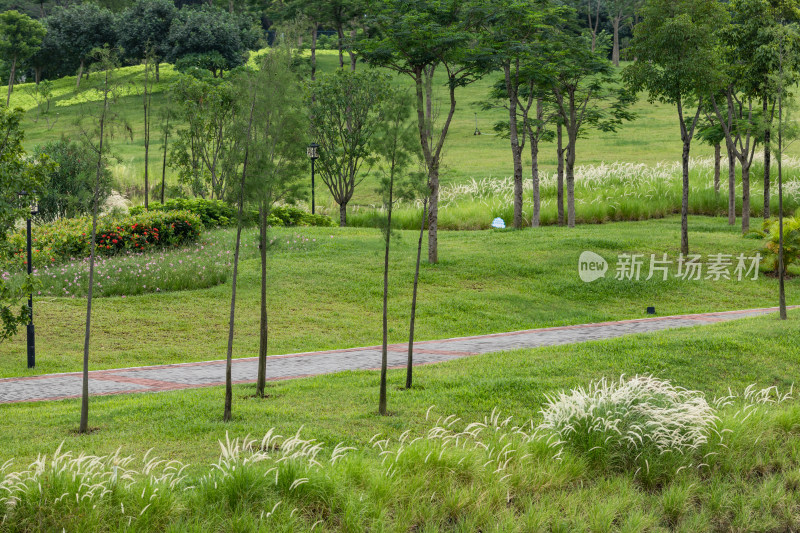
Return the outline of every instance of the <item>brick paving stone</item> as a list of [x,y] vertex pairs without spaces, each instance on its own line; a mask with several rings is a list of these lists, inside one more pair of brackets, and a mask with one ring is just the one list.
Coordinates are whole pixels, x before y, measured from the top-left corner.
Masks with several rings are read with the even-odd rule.
[[[659,317],[613,322],[546,328],[478,336],[415,342],[414,357],[416,365],[435,363],[486,353],[575,343],[614,338],[626,335],[689,327],[762,315],[775,312],[774,308],[679,316]],[[155,392],[213,386],[224,384],[225,360],[215,361],[97,371],[90,372],[89,390],[91,395]],[[378,346],[274,356],[269,357],[266,371],[268,380],[291,379],[351,370],[373,370],[380,366],[381,348]],[[0,403],[8,403],[56,400],[81,397],[81,373],[69,373],[17,378],[0,379]],[[233,359],[232,378],[235,383],[254,383],[257,370],[257,358]],[[405,365],[407,358],[407,344],[389,345],[388,363],[391,368]]]

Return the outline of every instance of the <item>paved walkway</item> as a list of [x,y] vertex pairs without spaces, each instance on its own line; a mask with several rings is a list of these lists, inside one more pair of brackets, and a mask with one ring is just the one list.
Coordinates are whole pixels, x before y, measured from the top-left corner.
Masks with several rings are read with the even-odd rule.
[[[539,329],[415,343],[415,365],[428,364],[492,352],[584,342],[675,328],[689,327],[762,315],[777,311],[776,307],[704,314],[648,318],[623,321]],[[204,362],[96,371],[90,372],[90,392],[92,396],[144,392],[156,392],[224,385],[225,360]],[[268,380],[290,379],[351,370],[373,370],[380,365],[381,346],[274,356],[269,357],[266,369]],[[81,373],[67,373],[18,378],[0,379],[0,403],[32,402],[64,399],[81,397]],[[254,383],[257,370],[257,358],[233,359],[232,374],[235,383]],[[389,367],[403,367],[407,359],[407,344],[389,345]]]

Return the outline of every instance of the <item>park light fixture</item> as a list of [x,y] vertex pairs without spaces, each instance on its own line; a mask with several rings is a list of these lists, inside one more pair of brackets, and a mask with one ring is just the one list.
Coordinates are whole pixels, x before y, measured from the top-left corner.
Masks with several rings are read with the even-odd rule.
[[[27,218],[27,272],[30,277],[32,273],[32,217],[39,213],[39,206],[35,190],[30,193],[23,190],[18,193],[21,202],[30,195],[29,204],[29,215]],[[35,330],[33,320],[33,294],[29,293],[29,323],[27,326],[27,365],[30,370],[35,367]]]
[[307,155],[311,161],[311,179],[312,191],[311,208],[312,214],[315,214],[315,162],[319,157],[319,144],[313,142],[307,146]]

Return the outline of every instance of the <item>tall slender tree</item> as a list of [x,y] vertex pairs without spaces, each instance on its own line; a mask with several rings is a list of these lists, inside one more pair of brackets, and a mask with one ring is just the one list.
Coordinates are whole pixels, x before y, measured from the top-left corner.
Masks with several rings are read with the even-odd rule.
[[89,367],[90,341],[95,267],[97,222],[100,198],[98,194],[109,151],[108,139],[116,128],[121,124],[128,133],[132,131],[121,116],[114,111],[113,107],[119,95],[120,86],[116,77],[116,70],[118,66],[118,55],[115,49],[105,47],[95,49],[89,56],[93,61],[92,68],[102,75],[100,90],[102,97],[99,104],[89,103],[81,115],[82,120],[79,124],[83,142],[93,153],[96,163],[95,185],[92,206],[92,227],[90,239],[90,249],[83,361],[82,392],[81,411],[79,433],[88,433],[89,397],[88,377]]
[[659,101],[676,106],[683,148],[682,159],[681,253],[689,254],[688,219],[689,197],[689,160],[691,144],[703,107],[703,101],[718,81],[715,73],[718,69],[718,29],[727,19],[727,12],[717,0],[649,0],[641,9],[642,21],[636,26],[630,52],[638,60],[625,68],[624,76],[629,86],[636,90],[646,90],[651,101]]
[[[232,359],[235,323],[235,316],[241,240],[241,235],[244,223],[244,217],[245,191],[247,180],[248,163],[250,151],[256,101],[259,87],[252,83],[245,83],[244,92],[247,98],[249,110],[247,117],[247,123],[243,128],[240,122],[236,130],[246,130],[245,138],[243,139],[244,151],[241,169],[241,178],[238,185],[237,212],[237,228],[234,255],[234,261],[232,278],[231,301],[230,307],[225,381],[226,385],[223,421],[228,423],[232,418]],[[235,113],[233,119],[239,118]]]
[[[454,0],[447,2],[430,2],[426,0],[377,0],[371,4],[367,14],[368,24],[374,31],[359,43],[360,54],[371,65],[382,66],[411,78],[415,88],[417,123],[430,192],[428,224],[428,260],[432,263],[438,262],[438,220],[439,176],[444,146],[455,113],[457,91],[480,78],[491,59],[479,46],[471,13],[472,6],[469,0]],[[443,122],[434,125],[433,83],[436,72],[443,76],[448,96]]]
[[18,64],[34,55],[41,45],[46,32],[45,27],[39,22],[15,10],[11,10],[0,13],[0,53],[10,64],[10,71],[6,106],[9,106]]
[[299,80],[292,68],[294,60],[288,39],[284,39],[260,59],[259,69],[247,75],[259,89],[254,101],[252,134],[250,138],[250,162],[251,174],[258,177],[246,185],[248,199],[258,207],[259,217],[259,244],[261,263],[259,350],[256,393],[260,397],[265,397],[267,355],[268,351],[268,303],[270,270],[268,265],[269,223],[273,207],[277,202],[293,200],[300,196],[303,172],[307,164],[305,154],[300,148],[306,139],[307,131],[307,116]]
[[[387,216],[382,228],[384,241],[382,339],[382,350],[379,401],[379,414],[387,416],[388,326],[389,263],[392,232],[392,213],[396,199],[405,195],[404,189],[410,189],[404,182],[408,180],[407,168],[413,163],[420,146],[415,143],[414,125],[409,123],[413,101],[410,96],[397,90],[389,90],[387,107],[384,114],[384,127],[377,144],[378,151],[383,157],[383,163],[380,168],[381,175],[380,191]],[[410,190],[416,189],[412,184]]]
[[144,154],[144,205],[145,209],[149,209],[149,197],[150,193],[149,176],[149,164],[150,134],[152,118],[152,71],[156,60],[153,52],[150,51],[145,54],[144,65],[144,76],[142,89],[143,105],[143,132]]
[[618,81],[609,61],[605,57],[602,43],[597,44],[594,52],[581,37],[564,33],[551,46],[561,50],[546,72],[547,85],[551,88],[553,96],[552,101],[567,137],[565,160],[565,175],[567,199],[567,225],[574,228],[575,222],[574,171],[575,167],[577,142],[583,131],[591,127],[606,131],[614,131],[625,120],[632,120],[635,116],[627,110],[635,99],[634,94],[624,88],[617,88]]

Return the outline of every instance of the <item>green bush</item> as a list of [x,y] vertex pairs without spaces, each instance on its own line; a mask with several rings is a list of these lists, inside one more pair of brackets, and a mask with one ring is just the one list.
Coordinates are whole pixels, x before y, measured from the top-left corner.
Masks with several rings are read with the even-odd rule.
[[[205,227],[222,227],[234,224],[236,219],[237,214],[234,207],[220,200],[208,200],[200,198],[193,199],[173,199],[167,200],[164,204],[158,203],[151,203],[149,206],[149,212],[163,212],[186,211],[194,214],[200,217],[201,221]],[[137,206],[130,209],[131,215],[139,215],[147,212],[143,206]]]
[[270,225],[287,226],[323,226],[321,227],[336,226],[335,222],[329,217],[322,215],[311,214],[295,207],[281,206],[272,209],[272,218],[278,219],[282,223]]
[[[764,266],[775,273],[777,275],[779,273],[778,264],[779,242],[779,223],[777,219],[771,219],[764,222],[762,231],[751,231],[750,235],[759,236],[763,239],[764,245],[762,251],[765,257]],[[793,217],[791,218],[784,218],[783,222],[784,260],[784,272],[786,272],[790,266],[800,263],[800,217]]]
[[[150,204],[149,210],[157,212],[169,212],[179,210],[191,212],[199,216],[205,227],[222,227],[235,225],[238,214],[235,207],[220,200],[208,200],[200,198],[192,199],[171,199],[163,204],[157,203]],[[270,226],[334,226],[335,224],[331,218],[323,215],[313,215],[295,207],[279,206],[273,208],[268,222]],[[258,214],[256,210],[248,209],[244,214],[244,224],[250,226],[258,223]],[[138,206],[131,209],[131,214],[141,214],[146,212],[143,206]]]
[[[145,252],[156,248],[174,246],[193,242],[198,239],[204,228],[200,217],[188,211],[151,212],[121,217],[106,217],[98,219],[97,234],[97,254],[107,256],[127,251],[136,252]],[[92,222],[90,217],[68,219],[61,219],[52,223],[36,226],[33,231],[33,255],[34,265],[41,266],[89,256]],[[20,230],[9,238],[11,256],[6,258],[9,268],[21,268],[26,262],[26,233]]]

